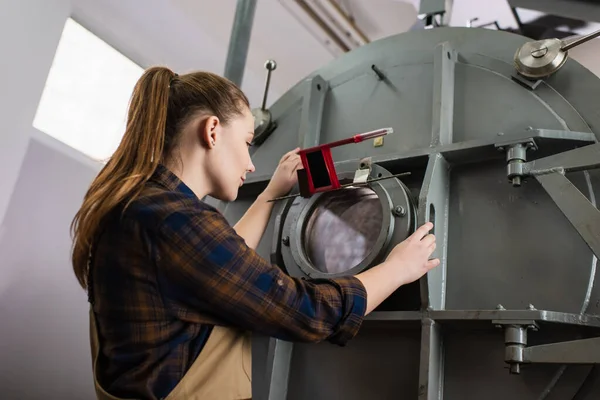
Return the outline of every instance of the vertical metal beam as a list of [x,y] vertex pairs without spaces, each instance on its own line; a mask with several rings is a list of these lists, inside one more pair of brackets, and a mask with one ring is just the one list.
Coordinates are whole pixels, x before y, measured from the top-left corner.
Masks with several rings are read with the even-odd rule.
[[440,153],[430,156],[419,198],[419,209],[417,217],[418,227],[427,222],[434,222],[434,228],[432,232],[436,237],[437,245],[432,257],[440,259],[440,265],[422,277],[420,281],[422,309],[442,310],[445,308],[446,286],[446,268],[448,233],[449,195],[449,165]]
[[307,81],[307,89],[303,99],[300,124],[298,134],[299,140],[298,145],[302,148],[307,148],[315,146],[320,143],[320,137],[322,117],[326,94],[329,88],[328,82],[324,80],[321,76],[318,75],[311,78]]
[[443,400],[444,366],[443,343],[440,325],[431,319],[425,318],[422,323],[421,346],[421,351],[419,377],[419,381],[418,400]]
[[434,50],[433,103],[432,126],[432,146],[448,145],[452,143],[453,137],[453,117],[454,95],[455,71],[455,65],[457,58],[457,53],[447,41],[438,45]]
[[240,86],[242,83],[247,56],[256,5],[256,0],[238,0],[230,39],[225,68],[224,76]]
[[293,343],[276,339],[271,339],[269,346],[269,364],[270,368],[267,371],[269,382],[269,389],[268,396],[264,399],[271,400],[287,399],[287,397],[289,378],[289,374],[291,367],[291,361],[293,349]]

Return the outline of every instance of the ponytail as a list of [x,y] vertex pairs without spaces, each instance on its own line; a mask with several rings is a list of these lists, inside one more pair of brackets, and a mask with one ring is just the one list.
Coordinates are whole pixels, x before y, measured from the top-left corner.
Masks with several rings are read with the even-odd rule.
[[88,261],[91,245],[107,215],[120,204],[126,201],[125,208],[138,196],[144,185],[154,173],[158,164],[163,161],[166,136],[170,86],[176,75],[167,68],[154,67],[145,71],[135,86],[130,102],[125,133],[117,149],[92,183],[84,198],[83,204],[75,216],[71,225],[71,230],[74,242],[72,260],[75,274],[81,286],[87,289]]

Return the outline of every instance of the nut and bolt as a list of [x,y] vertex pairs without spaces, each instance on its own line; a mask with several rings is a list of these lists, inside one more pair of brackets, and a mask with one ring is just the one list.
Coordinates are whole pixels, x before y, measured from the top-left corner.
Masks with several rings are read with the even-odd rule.
[[404,217],[406,214],[406,210],[401,206],[395,206],[392,211],[392,213],[396,216],[400,217]]

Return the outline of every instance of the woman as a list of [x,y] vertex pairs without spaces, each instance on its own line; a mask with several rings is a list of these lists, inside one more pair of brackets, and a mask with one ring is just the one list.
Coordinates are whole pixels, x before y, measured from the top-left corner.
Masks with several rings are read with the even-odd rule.
[[253,331],[290,341],[317,342],[325,340],[342,345],[356,335],[363,318],[400,286],[414,281],[440,262],[428,259],[436,247],[430,223],[419,228],[410,238],[395,247],[385,262],[358,275],[328,280],[294,280],[256,254],[255,250],[268,222],[272,205],[266,200],[287,194],[296,182],[296,170],[302,166],[296,149],[284,155],[266,189],[232,229],[218,211],[200,200],[208,195],[224,201],[234,201],[248,173],[255,171],[247,149],[253,138],[254,122],[246,96],[232,82],[210,73],[197,72],[179,76],[164,67],[149,68],[137,83],[132,96],[125,133],[119,147],[91,185],[73,222],[74,244],[73,267],[80,284],[88,291],[96,391],[100,398],[189,399],[242,399],[251,397],[249,331]]

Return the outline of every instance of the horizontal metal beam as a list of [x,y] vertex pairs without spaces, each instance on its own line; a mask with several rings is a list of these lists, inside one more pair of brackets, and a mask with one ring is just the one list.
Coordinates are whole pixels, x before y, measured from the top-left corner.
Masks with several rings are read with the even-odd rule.
[[593,169],[600,168],[600,143],[596,143],[568,151],[529,162],[523,165],[523,169],[525,174],[534,176],[556,172],[570,172]]
[[[498,159],[506,157],[503,153],[499,152],[496,146],[502,143],[515,142],[534,138],[538,146],[543,146],[544,142],[565,141],[571,143],[593,143],[597,140],[593,133],[538,129],[533,129],[511,134],[501,135],[500,133],[485,139],[473,140],[407,151],[400,153],[377,156],[372,156],[372,163],[381,165],[385,168],[387,164],[392,164],[396,162],[409,162],[416,159],[425,159],[432,154],[440,153],[451,165],[458,165],[484,161],[492,159]],[[240,190],[241,195],[246,188],[254,183],[266,182],[271,179],[273,173],[261,175],[250,175],[246,183]],[[345,163],[357,164],[358,159],[335,163],[336,167]]]
[[544,363],[567,364],[596,364],[600,363],[600,338],[591,338],[589,339],[584,339],[527,347],[523,351],[523,362],[528,363]]
[[512,321],[516,324],[527,324],[532,321],[599,328],[600,328],[600,316],[556,312],[543,310],[443,310],[440,311],[376,311],[368,315],[366,320],[379,321],[419,321],[424,318],[428,318],[441,323],[457,323],[477,321],[489,322],[496,321]]

